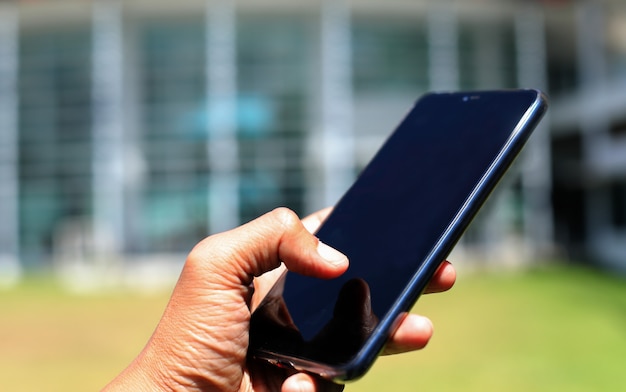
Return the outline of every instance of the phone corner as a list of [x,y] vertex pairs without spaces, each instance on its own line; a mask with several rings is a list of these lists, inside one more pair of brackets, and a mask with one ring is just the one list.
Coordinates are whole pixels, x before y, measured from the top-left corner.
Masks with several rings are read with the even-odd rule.
[[550,98],[548,94],[548,93],[541,89],[537,88],[533,88],[529,90],[532,91],[536,94],[537,99],[542,107],[546,108],[549,106]]

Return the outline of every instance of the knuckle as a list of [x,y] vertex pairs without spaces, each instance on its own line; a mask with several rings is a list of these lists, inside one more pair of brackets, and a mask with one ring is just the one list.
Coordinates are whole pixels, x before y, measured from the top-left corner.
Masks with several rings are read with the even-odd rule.
[[186,264],[193,266],[199,266],[205,264],[206,256],[210,249],[210,245],[211,237],[207,237],[200,242],[195,245],[187,255]]
[[270,212],[270,217],[274,220],[280,225],[283,230],[288,231],[298,228],[301,224],[300,219],[296,213],[290,209],[285,207],[279,207]]

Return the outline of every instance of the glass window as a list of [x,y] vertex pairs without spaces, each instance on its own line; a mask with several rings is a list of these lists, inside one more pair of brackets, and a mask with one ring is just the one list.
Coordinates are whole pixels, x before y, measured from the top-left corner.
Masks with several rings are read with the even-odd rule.
[[146,23],[139,29],[140,41],[139,65],[142,123],[142,149],[146,161],[147,175],[143,190],[139,228],[143,239],[139,250],[161,252],[186,251],[200,238],[206,235],[206,196],[208,176],[206,149],[207,132],[206,111],[205,33],[203,19],[198,18],[188,20]]
[[55,229],[65,221],[89,215],[91,207],[91,133],[91,98],[90,94],[91,50],[91,40],[88,28],[69,28],[60,30],[26,32],[20,36],[19,71],[19,155],[21,256],[26,264],[39,262],[42,257],[50,256]]
[[304,143],[309,122],[307,116],[312,73],[311,64],[315,64],[309,52],[313,46],[310,20],[296,16],[288,18],[241,18],[237,38],[237,83],[239,91],[238,108],[238,133],[239,141],[241,221],[248,221],[280,205],[287,206],[302,213],[306,174]]
[[609,77],[620,80],[626,80],[626,6],[620,4],[617,9],[612,11],[608,17],[607,26],[607,40],[606,44],[609,73]]
[[476,23],[465,22],[461,24],[459,36],[460,90],[464,90],[514,88],[517,84],[516,53],[515,40],[512,21],[489,22],[483,21]]
[[353,72],[354,88],[357,93],[366,92],[408,92],[416,95],[428,88],[428,49],[425,23],[418,21],[405,22],[398,20],[383,22],[367,20],[355,20],[353,24],[353,34],[352,38],[353,52]]
[[612,209],[612,223],[614,227],[621,229],[626,229],[626,181],[611,183],[610,190]]

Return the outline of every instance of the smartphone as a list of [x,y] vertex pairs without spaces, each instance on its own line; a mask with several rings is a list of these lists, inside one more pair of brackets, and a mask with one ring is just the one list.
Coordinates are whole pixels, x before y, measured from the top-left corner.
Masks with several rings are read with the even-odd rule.
[[538,90],[505,90],[427,94],[420,98],[338,203],[316,233],[320,240],[344,253],[351,261],[348,270],[338,278],[323,280],[285,272],[251,316],[249,355],[276,365],[316,374],[336,382],[344,382],[359,378],[369,369],[402,319],[418,299],[439,266],[443,262],[521,149],[547,108],[547,97]]

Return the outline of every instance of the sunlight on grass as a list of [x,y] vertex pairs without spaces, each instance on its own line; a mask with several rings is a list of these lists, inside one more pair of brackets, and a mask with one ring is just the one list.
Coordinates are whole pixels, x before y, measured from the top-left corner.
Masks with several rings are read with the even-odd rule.
[[[626,390],[626,375],[623,370],[626,345],[626,280],[580,268],[554,266],[546,269],[516,273],[460,273],[457,286],[447,293],[423,297],[414,310],[430,317],[435,323],[435,335],[427,348],[418,352],[379,359],[370,372],[363,379],[348,385],[347,390],[364,391],[413,391],[417,390],[454,391],[554,391]],[[147,296],[121,292],[84,296],[69,295],[48,280],[30,280],[19,288],[0,293],[0,348],[0,390],[38,391],[97,390],[128,364],[144,345],[158,321],[170,293]]]
[[626,390],[626,375],[623,370],[626,336],[626,281],[586,270],[571,268],[551,268],[546,270],[505,275],[487,274],[460,275],[457,286],[449,293],[424,297],[415,308],[417,312],[431,317],[435,324],[435,335],[426,350],[397,357],[381,358],[370,373],[353,387],[360,391],[414,391],[420,389],[444,391],[555,391]]
[[0,307],[2,314],[0,325],[0,390],[29,391],[59,391],[98,390],[127,365],[140,351],[155,327],[168,298],[168,294],[145,296],[121,292],[82,296],[68,294],[49,280],[36,279],[28,281],[17,289],[0,293]]

